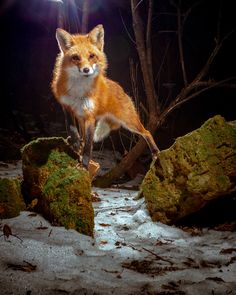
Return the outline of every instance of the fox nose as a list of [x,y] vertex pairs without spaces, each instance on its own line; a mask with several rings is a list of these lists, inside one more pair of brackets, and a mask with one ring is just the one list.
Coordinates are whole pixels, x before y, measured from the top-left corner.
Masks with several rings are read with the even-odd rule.
[[88,67],[85,67],[83,70],[83,72],[86,74],[90,72],[88,71],[90,71]]

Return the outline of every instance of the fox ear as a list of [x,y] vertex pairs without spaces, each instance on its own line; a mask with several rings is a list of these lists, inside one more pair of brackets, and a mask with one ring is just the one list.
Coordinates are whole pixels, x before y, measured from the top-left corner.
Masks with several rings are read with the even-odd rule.
[[72,36],[69,33],[62,29],[58,28],[56,31],[56,37],[58,44],[59,47],[62,53],[63,51],[63,54],[66,50],[70,49],[70,48],[73,44]]
[[88,35],[89,38],[92,43],[101,51],[103,51],[104,43],[104,30],[102,25],[100,25],[102,24],[98,25],[91,31],[90,32]]

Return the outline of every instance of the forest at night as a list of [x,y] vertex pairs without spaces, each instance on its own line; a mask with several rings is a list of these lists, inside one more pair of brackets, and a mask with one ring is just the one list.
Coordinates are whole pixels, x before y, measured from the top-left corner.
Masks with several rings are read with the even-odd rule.
[[[159,109],[157,116],[157,121],[170,103],[174,101],[186,83],[190,84],[197,76],[214,50],[217,42],[222,44],[216,55],[211,63],[203,80],[208,86],[195,87],[194,91],[200,91],[198,95],[180,106],[163,119],[155,132],[155,138],[160,149],[169,147],[175,138],[188,132],[198,127],[207,119],[219,113],[228,120],[234,120],[235,78],[235,24],[233,12],[233,1],[213,1],[180,1],[181,28],[178,27],[178,1],[154,1],[150,35],[150,41],[152,49],[151,60],[155,93]],[[64,117],[61,108],[54,98],[50,87],[55,59],[59,51],[55,36],[55,31],[60,25],[72,33],[81,32],[83,17],[83,1],[63,1],[34,0],[16,1],[2,1],[0,12],[1,32],[3,41],[0,50],[2,58],[1,66],[2,72],[1,95],[2,100],[1,113],[1,159],[19,158],[19,153],[14,149],[38,136],[65,135]],[[141,69],[133,29],[130,1],[100,0],[90,2],[88,13],[87,32],[98,24],[103,24],[105,31],[105,51],[108,61],[108,77],[118,82],[135,101],[142,120],[147,125],[149,113]],[[122,140],[126,146],[122,148],[120,136],[114,131],[115,148],[124,153],[131,143],[125,139],[131,135],[126,133]],[[143,23],[143,29],[145,32],[148,15],[148,4],[140,0],[139,8]],[[183,57],[179,54],[178,33],[181,29],[181,42]],[[184,58],[186,82],[183,77],[180,58]],[[213,82],[220,82],[218,86],[212,87]],[[106,144],[110,147],[110,140],[106,139]],[[210,87],[205,91],[201,91],[205,87]]]
[[236,231],[236,107],[236,42],[235,1],[187,0],[2,0],[0,6],[1,43],[0,48],[1,65],[0,152],[0,294],[5,295],[37,294],[50,295],[64,294],[109,295],[211,295],[236,294]]

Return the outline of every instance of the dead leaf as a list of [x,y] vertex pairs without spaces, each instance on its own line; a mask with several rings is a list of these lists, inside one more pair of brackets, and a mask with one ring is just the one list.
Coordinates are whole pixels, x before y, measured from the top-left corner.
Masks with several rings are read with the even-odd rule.
[[203,260],[200,261],[200,266],[203,268],[212,268],[213,267],[214,269],[215,266],[219,266],[219,262],[213,262],[215,263]]
[[34,199],[33,199],[29,205],[28,204],[27,210],[32,209],[38,204],[38,199],[36,198]]
[[225,248],[227,249],[222,249],[220,252],[220,254],[233,254],[231,253],[236,252],[236,248]]
[[45,230],[49,228],[47,226],[43,226],[42,221],[40,221],[40,226],[36,227],[36,229],[43,230]]
[[92,192],[91,194],[92,202],[101,202],[101,198],[99,196],[97,192]]
[[104,245],[108,243],[109,242],[105,240],[101,240],[100,243],[102,245]]
[[18,265],[20,264],[10,264],[12,263],[7,264],[8,267],[14,270],[18,270],[26,272],[31,272],[36,270],[37,266],[30,263],[26,261],[22,261],[26,264]]
[[101,223],[98,224],[101,226],[106,227],[111,226],[111,224]]
[[216,277],[208,277],[205,279],[210,280],[217,282],[225,282],[222,278]]
[[101,269],[104,271],[108,273],[112,273],[117,274],[120,272],[116,270],[111,270]]
[[176,283],[172,281],[168,282],[167,284],[163,284],[161,287],[164,289],[172,290],[175,291],[178,286],[179,288],[179,284]]
[[160,240],[157,240],[156,245],[157,246],[161,246],[170,244],[170,242],[164,242]]
[[31,213],[27,216],[32,217],[38,216],[37,215],[37,213]]
[[0,214],[4,213],[5,211],[4,207],[0,205]]
[[236,256],[235,256],[231,258],[230,261],[225,264],[227,266],[228,266],[236,261]]
[[153,275],[163,274],[167,272],[180,270],[180,268],[172,266],[165,266],[163,267],[158,265],[157,267],[152,260],[133,260],[130,262],[124,262],[122,263],[122,267],[129,269],[130,269],[137,272],[142,273]]
[[189,233],[193,236],[197,236],[202,235],[202,229],[197,227],[196,227],[180,226],[180,228],[184,231]]
[[12,231],[9,225],[5,224],[4,223],[3,230],[3,235],[7,238],[9,238],[10,235],[12,235]]
[[234,221],[232,222],[227,222],[223,224],[219,225],[213,228],[216,230],[223,231],[232,231],[230,232],[236,231],[236,222]]
[[40,227],[36,227],[36,229],[41,230],[45,230],[49,228],[45,226],[38,226]]

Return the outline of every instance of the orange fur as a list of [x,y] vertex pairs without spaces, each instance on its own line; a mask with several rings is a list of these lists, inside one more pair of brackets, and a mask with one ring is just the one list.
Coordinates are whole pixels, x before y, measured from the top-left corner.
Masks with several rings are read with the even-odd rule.
[[[154,154],[158,149],[149,131],[146,130],[141,123],[133,103],[131,99],[118,84],[108,79],[105,75],[107,64],[106,57],[103,51],[104,41],[104,31],[102,25],[98,25],[88,35],[72,35],[62,29],[58,29],[56,37],[61,51],[57,58],[55,66],[52,84],[52,89],[55,96],[59,103],[82,125],[82,136],[84,137],[86,146],[86,136],[89,129],[97,142],[98,141],[108,135],[110,130],[116,129],[122,126],[130,130],[143,136]],[[91,155],[91,148],[88,143],[89,149]],[[93,133],[95,129],[95,136]]]

